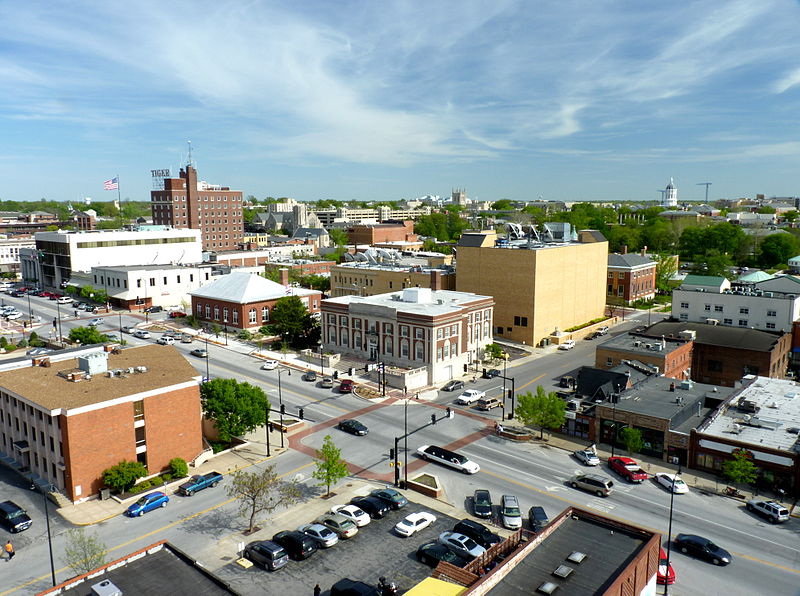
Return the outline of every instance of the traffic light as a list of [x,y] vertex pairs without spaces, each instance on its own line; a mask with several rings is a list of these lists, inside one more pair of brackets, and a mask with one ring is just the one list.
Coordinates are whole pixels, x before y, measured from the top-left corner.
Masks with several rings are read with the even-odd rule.
[[468,364],[465,363],[463,366],[464,371],[465,375],[468,371]]
[[436,421],[436,416],[435,414],[431,414],[431,424],[434,425],[436,424],[437,420]]
[[351,376],[351,377],[355,375],[355,369],[354,367],[350,367],[349,370],[349,376]]
[[303,408],[299,408],[299,416],[300,420],[304,420],[304,412]]
[[270,422],[268,424],[268,429],[269,433],[272,433],[273,431],[273,424],[274,423]]
[[333,374],[333,378],[337,380],[338,380],[339,376],[339,374],[338,370],[335,370]]
[[389,454],[390,460],[394,461],[395,459],[395,452],[394,448],[390,448],[390,450]]
[[281,415],[284,415],[285,413],[285,404],[281,404],[280,407],[280,411]]
[[454,413],[449,406],[446,409],[447,418],[452,418],[454,417]]

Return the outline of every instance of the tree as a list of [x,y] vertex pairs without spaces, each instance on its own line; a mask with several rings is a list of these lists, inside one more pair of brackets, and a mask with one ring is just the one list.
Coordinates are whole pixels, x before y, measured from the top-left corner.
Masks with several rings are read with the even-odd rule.
[[202,384],[200,389],[204,416],[213,421],[221,441],[229,442],[235,437],[241,436],[266,423],[267,415],[270,404],[264,391],[259,387],[253,386],[246,382],[241,383],[233,379],[225,379],[217,378]]
[[288,482],[281,481],[275,470],[275,465],[269,465],[264,470],[253,472],[238,471],[233,474],[231,481],[226,489],[228,495],[239,502],[239,515],[249,519],[247,533],[255,531],[256,516],[262,513],[271,513],[280,505],[290,506],[299,501],[300,495],[299,482],[295,480]]
[[525,426],[540,426],[540,437],[543,437],[544,428],[553,429],[561,428],[565,419],[565,402],[554,392],[546,392],[543,386],[539,385],[536,390],[536,396],[529,392],[518,395],[518,404],[515,413],[516,417],[522,421]]
[[347,244],[349,239],[346,231],[340,228],[332,228],[328,230],[328,234],[331,241],[334,245],[339,246],[343,246]]
[[778,234],[772,234],[763,239],[760,244],[759,259],[761,266],[766,268],[781,264],[786,264],[790,258],[794,257],[800,253],[800,243],[793,235],[786,233],[780,233]]
[[99,332],[96,327],[77,327],[70,330],[68,338],[71,342],[86,345],[109,342],[109,338],[105,335]]
[[105,554],[108,547],[101,541],[96,533],[90,535],[86,533],[84,528],[79,527],[68,530],[62,558],[63,562],[70,567],[76,576],[91,572],[105,564]]
[[278,299],[271,313],[270,322],[272,328],[286,340],[293,344],[297,344],[301,338],[307,337],[314,325],[314,323],[303,302],[296,296],[289,296]]
[[137,479],[148,475],[148,470],[142,463],[123,460],[117,464],[103,471],[102,475],[102,479],[105,485],[115,489],[120,492],[124,492],[132,487],[135,483]]
[[493,359],[499,359],[503,357],[504,352],[501,346],[495,343],[491,343],[486,346],[485,350],[487,355],[488,355]]
[[644,444],[644,441],[640,430],[632,427],[626,426],[620,430],[620,437],[629,455],[639,452],[642,448]]
[[316,468],[312,475],[315,479],[320,480],[320,484],[326,485],[326,495],[330,495],[330,488],[332,484],[344,478],[348,475],[347,463],[341,459],[341,450],[335,446],[330,435],[326,435],[321,449],[316,451]]
[[751,456],[745,450],[739,449],[732,452],[732,459],[723,462],[722,467],[722,471],[723,475],[734,483],[749,484],[753,483],[756,479],[758,475],[758,469],[753,462]]
[[677,271],[677,259],[669,255],[661,256],[656,256],[656,287],[659,293],[668,294],[671,290],[671,286],[670,282],[672,277]]
[[178,457],[170,460],[169,464],[170,472],[174,478],[182,478],[188,476],[188,466],[187,462],[183,459]]
[[491,209],[497,211],[508,211],[513,209],[510,199],[501,199],[491,204]]

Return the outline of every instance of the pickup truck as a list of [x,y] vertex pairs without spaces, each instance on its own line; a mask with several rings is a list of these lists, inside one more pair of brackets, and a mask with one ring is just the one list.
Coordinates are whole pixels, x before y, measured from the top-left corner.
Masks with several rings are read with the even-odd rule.
[[215,487],[223,478],[221,474],[217,472],[212,472],[202,475],[194,475],[186,482],[180,485],[178,489],[178,492],[186,496],[191,496],[198,491],[210,487],[208,486]]
[[484,391],[469,389],[463,392],[455,401],[459,404],[471,404],[486,397]]
[[609,466],[612,470],[631,483],[641,483],[648,478],[648,474],[644,471],[634,459],[626,457],[609,457],[608,462]]

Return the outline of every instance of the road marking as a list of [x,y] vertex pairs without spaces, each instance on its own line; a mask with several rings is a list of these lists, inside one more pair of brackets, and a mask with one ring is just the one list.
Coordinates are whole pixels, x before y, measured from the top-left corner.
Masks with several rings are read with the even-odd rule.
[[546,373],[542,374],[523,385],[518,388],[515,388],[515,391],[518,392],[529,385],[530,385],[545,376]]
[[[159,532],[164,531],[209,512],[224,506],[236,500],[234,497],[200,511],[165,525],[152,531],[105,550],[104,554],[111,553],[135,542],[141,540]],[[27,587],[37,582],[46,580],[51,578],[50,573],[33,579],[25,583],[3,592],[0,592],[0,596],[5,596],[19,590]],[[316,463],[312,461],[297,467],[276,477],[283,478],[291,474],[296,474],[301,470],[315,464]],[[55,571],[56,575],[62,573],[68,569],[68,565]]]

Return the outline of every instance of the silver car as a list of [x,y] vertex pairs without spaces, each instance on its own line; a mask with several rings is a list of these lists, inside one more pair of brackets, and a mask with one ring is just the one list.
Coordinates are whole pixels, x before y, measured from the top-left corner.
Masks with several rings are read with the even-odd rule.
[[319,523],[313,523],[304,525],[298,528],[298,530],[314,539],[321,548],[330,548],[338,543],[338,535],[327,527]]
[[471,538],[463,534],[448,531],[440,534],[438,538],[438,542],[448,547],[460,556],[464,557],[471,560],[485,553],[485,548],[479,545]]
[[581,462],[585,465],[590,466],[596,466],[600,464],[600,460],[595,453],[591,450],[578,450],[573,452],[573,455]]

